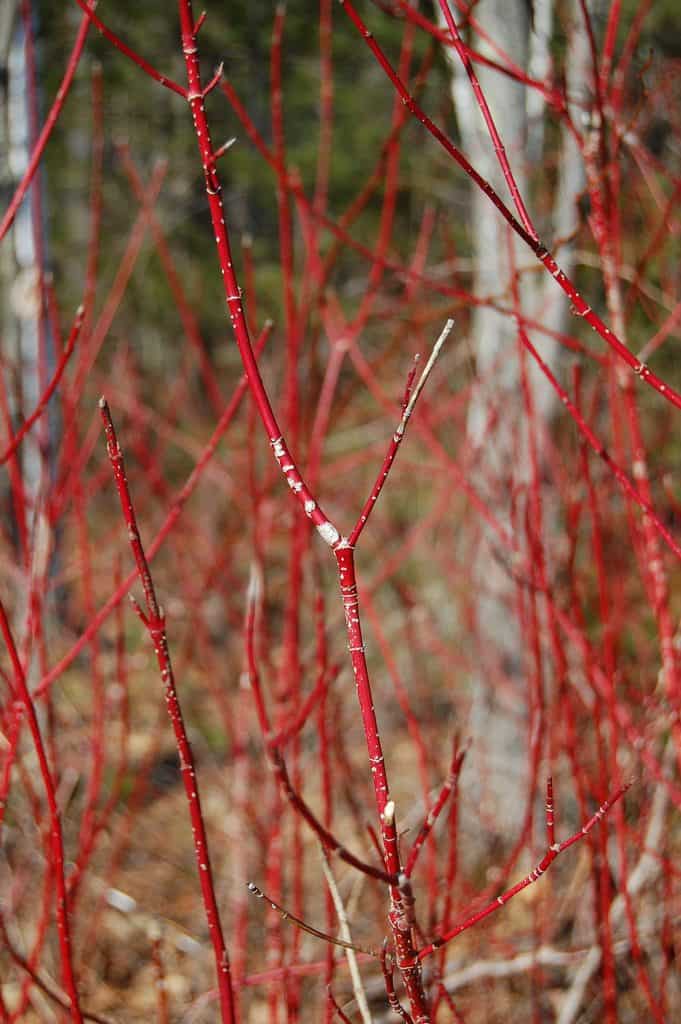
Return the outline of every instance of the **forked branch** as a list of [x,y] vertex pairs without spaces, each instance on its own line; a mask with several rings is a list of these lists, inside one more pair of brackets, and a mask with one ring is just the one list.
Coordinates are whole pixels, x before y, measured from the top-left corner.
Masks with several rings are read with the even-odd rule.
[[[473,914],[421,949],[417,957],[421,961],[453,939],[505,905],[517,894],[538,880],[546,871],[558,856],[588,834],[592,829],[624,795],[633,783],[628,782],[617,789],[612,796],[608,797],[582,828],[561,843],[553,843],[549,845],[543,858],[527,876],[501,894],[481,910]],[[554,814],[552,784],[550,778],[547,787],[546,816],[547,833],[549,837],[553,835],[554,823]]]

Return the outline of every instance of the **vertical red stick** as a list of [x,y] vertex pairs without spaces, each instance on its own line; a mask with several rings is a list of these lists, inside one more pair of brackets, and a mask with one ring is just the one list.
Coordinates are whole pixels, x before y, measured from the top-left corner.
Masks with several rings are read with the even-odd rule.
[[188,804],[199,876],[207,922],[215,957],[222,1021],[226,1024],[236,1024],[229,959],[224,940],[215,893],[206,832],[201,804],[193,754],[186,730],[176,689],[165,627],[165,615],[157,600],[153,582],[138,530],[136,517],[128,486],[122,454],[106,401],[102,398],[99,403],[107,441],[107,448],[138,573],[145,595],[147,614],[137,611],[152,640],[165,690],[165,698],[174,733],[179,756],[182,778]]
[[70,1003],[72,1020],[77,1024],[82,1024],[83,1018],[81,1013],[72,960],[71,940],[68,914],[62,830],[53,777],[48,762],[38,723],[34,705],[31,699],[23,669],[3,604],[0,601],[0,627],[13,667],[16,699],[23,703],[35,748],[48,806],[50,821],[50,854],[56,892],[56,919],[60,948],[62,981]]

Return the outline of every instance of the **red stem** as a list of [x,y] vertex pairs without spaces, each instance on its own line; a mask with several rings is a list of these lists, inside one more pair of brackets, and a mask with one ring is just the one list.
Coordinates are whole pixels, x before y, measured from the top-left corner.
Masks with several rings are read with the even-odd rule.
[[154,584],[139,533],[134,508],[128,486],[123,458],[106,401],[102,398],[100,402],[100,410],[106,436],[108,456],[111,464],[131,547],[145,596],[146,614],[139,613],[152,641],[164,687],[164,696],[174,732],[191,823],[196,859],[206,918],[213,948],[218,980],[222,1021],[226,1024],[236,1024],[229,958],[224,940],[213,880],[212,870],[193,753],[186,730],[177,693],[166,633],[164,613],[157,600]]
[[[89,17],[84,17],[81,21],[74,45],[68,60],[65,72],[43,127],[34,145],[27,168],[0,222],[0,240],[2,240],[13,223],[15,216],[39,166],[46,145],[58,119],[74,78],[84,47],[89,27]],[[89,0],[90,5],[94,6],[96,0]],[[85,8],[85,0],[81,3]]]
[[85,308],[81,305],[78,310],[65,347],[61,355],[53,376],[47,387],[44,391],[33,412],[24,422],[9,445],[0,455],[0,465],[2,465],[12,456],[23,439],[45,410],[60,381],[79,336],[85,315]]
[[455,742],[449,773],[432,808],[426,817],[411,848],[404,870],[406,876],[411,877],[421,849],[444,807],[450,795],[457,785],[467,748],[459,750]]
[[[176,524],[184,507],[196,488],[222,437],[233,420],[247,389],[247,381],[243,376],[236,388],[201,455],[184,484],[173,501],[161,526],[148,549],[147,555],[150,561],[155,556]],[[32,693],[36,699],[44,695],[57,678],[68,668],[128,592],[138,575],[135,570],[126,577],[91,621],[71,649],[43,676]],[[262,332],[255,351],[261,351],[269,335],[271,328],[270,322]]]
[[407,107],[414,116],[486,195],[514,231],[535,255],[570,300],[573,313],[577,316],[583,317],[623,361],[642,379],[673,405],[681,409],[681,394],[664,382],[634,355],[620,339],[586,303],[575,286],[560,267],[551,252],[520,223],[489,183],[477,172],[464,155],[436,125],[416,102],[399,77],[350,0],[340,0],[342,6]]
[[21,701],[24,706],[37,757],[48,806],[50,822],[50,849],[51,867],[54,873],[56,916],[61,962],[62,982],[69,1000],[71,1017],[75,1024],[82,1024],[83,1017],[80,1007],[73,966],[65,874],[65,866],[62,827],[57,801],[53,775],[50,769],[38,723],[34,705],[29,692],[23,667],[20,660],[3,603],[0,601],[0,627],[13,667],[14,677],[15,699]]
[[440,937],[420,950],[417,959],[422,960],[463,932],[467,930],[503,906],[518,893],[532,884],[543,874],[560,854],[586,836],[630,787],[632,783],[627,783],[619,788],[613,795],[604,801],[592,817],[576,832],[565,841],[548,847],[544,856],[530,874],[511,887],[482,909],[447,931]]
[[75,0],[78,5],[103,36],[114,46],[154,80],[183,97],[186,97],[186,90],[181,86],[159,72],[140,55],[126,44],[102,22],[94,12],[95,1],[91,0],[91,7],[86,6],[86,0]]
[[513,174],[500,136],[467,51],[463,43],[449,6],[448,0],[439,0],[439,4],[452,37],[454,46],[467,74],[476,100],[484,119],[500,166],[521,222],[526,231],[537,241],[537,232],[526,208]]

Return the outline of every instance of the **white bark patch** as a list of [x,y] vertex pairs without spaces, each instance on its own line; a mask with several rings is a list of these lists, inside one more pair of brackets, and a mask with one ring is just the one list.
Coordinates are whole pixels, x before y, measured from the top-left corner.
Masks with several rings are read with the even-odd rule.
[[274,451],[275,457],[279,460],[283,459],[285,455],[285,451],[283,441],[281,437],[271,442]]
[[386,803],[382,815],[383,820],[385,824],[390,825],[394,821],[395,813],[395,804],[393,800],[391,800]]
[[340,539],[340,536],[338,531],[332,523],[327,520],[321,524],[317,524],[316,528],[322,538],[328,545],[332,547],[337,544]]

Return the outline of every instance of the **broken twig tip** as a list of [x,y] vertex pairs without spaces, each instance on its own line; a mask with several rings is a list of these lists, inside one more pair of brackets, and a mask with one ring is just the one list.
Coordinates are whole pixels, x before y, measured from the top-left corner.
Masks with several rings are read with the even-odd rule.
[[257,563],[253,561],[250,568],[249,581],[247,595],[247,602],[251,608],[259,603],[262,593],[262,573],[260,568]]

